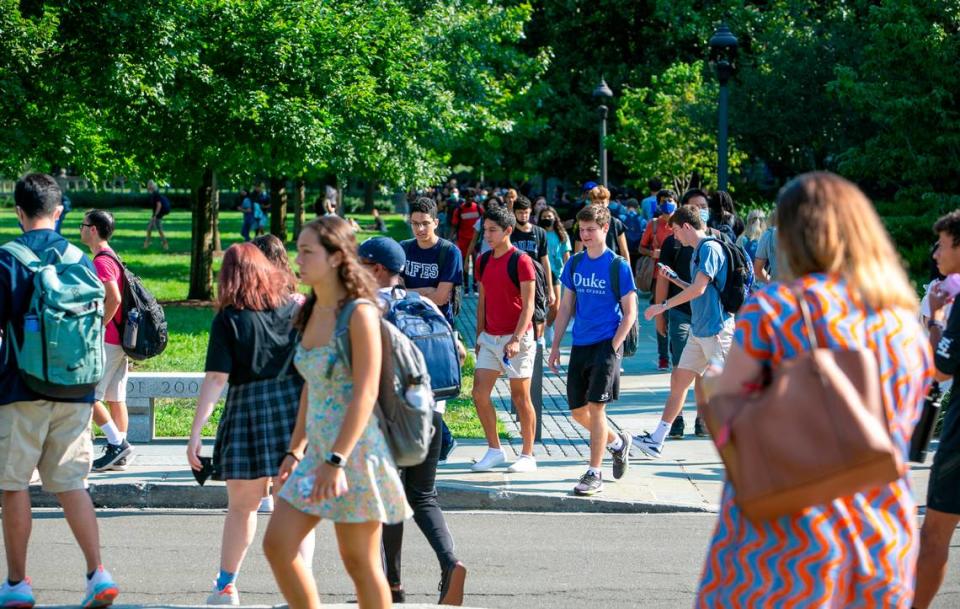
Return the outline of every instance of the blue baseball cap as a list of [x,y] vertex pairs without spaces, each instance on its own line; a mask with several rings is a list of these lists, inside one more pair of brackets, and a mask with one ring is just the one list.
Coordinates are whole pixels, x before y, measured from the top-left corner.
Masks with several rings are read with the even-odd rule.
[[359,256],[366,260],[381,264],[390,271],[394,273],[402,273],[406,261],[404,249],[394,239],[382,236],[378,236],[365,241],[359,246],[358,251]]
[[589,182],[584,183],[582,189],[584,191],[592,190],[593,188],[597,187],[598,183],[591,181],[587,181]]

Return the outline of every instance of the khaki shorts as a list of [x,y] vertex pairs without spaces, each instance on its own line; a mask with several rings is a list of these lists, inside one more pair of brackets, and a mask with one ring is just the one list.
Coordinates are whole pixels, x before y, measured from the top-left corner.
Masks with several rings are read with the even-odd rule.
[[95,400],[111,402],[125,402],[128,376],[128,359],[121,346],[104,343],[104,373],[95,390]]
[[16,402],[0,406],[0,490],[9,491],[28,490],[34,468],[39,469],[43,490],[54,493],[86,489],[92,459],[93,449],[90,427],[92,409],[90,404],[38,401]]
[[532,377],[537,349],[532,329],[521,336],[519,353],[510,360],[509,367],[504,362],[504,349],[512,335],[494,336],[483,332],[478,339],[479,352],[477,356],[475,368],[493,370],[507,374],[508,378],[525,379]]
[[732,344],[734,324],[728,324],[718,335],[707,337],[696,337],[690,334],[688,338],[676,367],[692,371],[702,376],[712,362],[719,364],[724,362]]

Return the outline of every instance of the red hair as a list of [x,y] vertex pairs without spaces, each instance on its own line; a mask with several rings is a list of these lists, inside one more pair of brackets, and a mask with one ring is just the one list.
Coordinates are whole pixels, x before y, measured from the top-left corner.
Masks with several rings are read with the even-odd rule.
[[258,311],[275,309],[282,305],[288,295],[287,280],[283,273],[267,259],[260,249],[251,243],[241,243],[230,246],[225,253],[219,275],[218,288],[217,309],[222,310],[228,307]]

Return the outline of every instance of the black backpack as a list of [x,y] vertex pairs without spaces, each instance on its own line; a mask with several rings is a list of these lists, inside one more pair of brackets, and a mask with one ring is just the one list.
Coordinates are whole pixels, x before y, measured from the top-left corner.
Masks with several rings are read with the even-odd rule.
[[163,309],[154,296],[143,284],[140,278],[127,268],[125,264],[112,251],[101,251],[94,258],[104,255],[114,260],[122,268],[124,281],[121,287],[121,323],[119,328],[122,348],[129,358],[140,361],[160,355],[166,347],[168,338],[167,325]]
[[[721,246],[728,268],[726,282],[723,289],[718,288],[721,304],[724,310],[730,313],[736,314],[742,306],[748,296],[754,281],[754,271],[751,259],[741,246],[723,239],[713,239]],[[695,260],[699,262],[699,251],[704,242],[700,243],[695,254]],[[717,283],[711,282],[715,287]]]
[[[520,255],[528,255],[533,263],[535,271],[535,287],[534,310],[532,321],[539,324],[545,322],[547,315],[547,295],[546,276],[543,267],[537,259],[516,248],[512,253],[507,266],[508,274],[513,284],[520,290],[520,283],[518,271],[519,259]],[[477,263],[477,276],[482,276],[483,272],[493,253],[491,249],[481,255]]]
[[[462,285],[453,284],[450,300],[453,315],[456,316],[460,313],[462,298]],[[450,240],[441,239],[441,246],[438,258],[438,269],[442,269],[444,265],[451,248],[457,248]]]

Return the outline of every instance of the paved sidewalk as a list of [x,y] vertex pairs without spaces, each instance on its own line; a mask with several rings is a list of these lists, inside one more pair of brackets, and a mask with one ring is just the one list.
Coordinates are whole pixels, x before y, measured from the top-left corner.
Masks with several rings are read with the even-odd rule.
[[[534,447],[540,469],[533,474],[507,474],[505,469],[476,475],[469,470],[473,460],[482,456],[487,446],[481,440],[462,440],[448,463],[439,467],[438,478],[442,504],[447,508],[540,511],[637,512],[716,511],[722,488],[723,468],[710,439],[692,436],[694,413],[692,390],[685,411],[689,435],[683,440],[668,440],[662,458],[656,461],[633,458],[628,473],[620,481],[613,481],[608,460],[604,463],[605,484],[603,493],[591,498],[574,497],[571,490],[585,470],[589,445],[588,434],[572,421],[566,404],[565,370],[558,376],[545,369],[544,387],[543,440]],[[222,483],[212,482],[201,488],[196,484],[186,463],[184,438],[137,446],[137,458],[127,471],[91,474],[91,492],[97,505],[109,507],[219,508],[226,506],[226,492]],[[621,399],[608,408],[609,422],[616,428],[636,433],[656,426],[668,393],[670,374],[656,371],[656,343],[651,324],[642,320],[639,353],[624,361],[625,372],[621,381]],[[511,458],[519,454],[519,430],[510,412],[509,391],[505,379],[496,386],[498,414],[512,436],[504,445]],[[475,297],[466,297],[459,322],[465,338],[471,343],[475,335]],[[919,502],[924,503],[930,465],[915,466],[912,475]],[[38,493],[38,505],[55,505],[53,498]],[[568,349],[562,349],[565,363]]]

